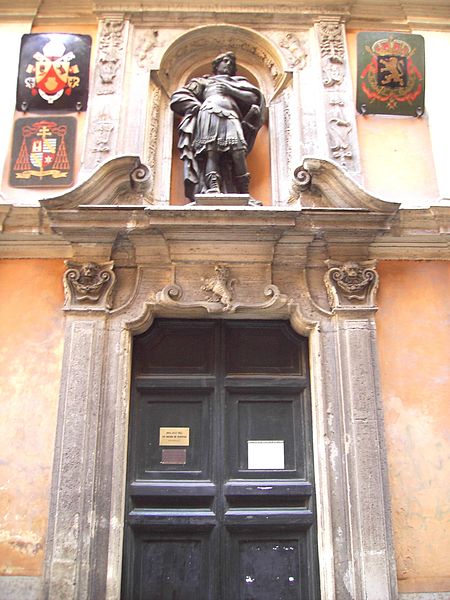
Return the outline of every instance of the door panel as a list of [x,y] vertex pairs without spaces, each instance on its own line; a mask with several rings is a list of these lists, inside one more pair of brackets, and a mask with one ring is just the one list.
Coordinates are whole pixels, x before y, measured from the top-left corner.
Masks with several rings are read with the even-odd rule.
[[122,600],[188,599],[205,600],[315,600],[319,598],[317,567],[310,411],[306,340],[294,334],[286,322],[266,322],[158,320],[149,331],[135,339],[133,363],[133,387],[131,400]]

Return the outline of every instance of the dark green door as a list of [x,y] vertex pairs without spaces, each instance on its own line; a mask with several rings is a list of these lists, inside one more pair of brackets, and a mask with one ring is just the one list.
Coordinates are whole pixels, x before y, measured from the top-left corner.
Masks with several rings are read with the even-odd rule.
[[122,600],[313,600],[319,599],[310,407],[307,355],[307,340],[294,333],[287,322],[280,321],[157,320],[149,331],[135,338],[133,360],[133,382],[131,399]]

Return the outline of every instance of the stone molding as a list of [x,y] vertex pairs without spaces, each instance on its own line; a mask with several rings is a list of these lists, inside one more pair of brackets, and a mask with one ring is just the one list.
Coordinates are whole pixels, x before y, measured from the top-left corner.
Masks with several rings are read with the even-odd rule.
[[278,251],[285,247],[285,241],[299,231],[304,232],[309,244],[319,239],[328,246],[329,254],[322,259],[333,258],[337,260],[355,258],[355,243],[366,247],[359,259],[427,259],[444,260],[450,258],[450,206],[440,205],[422,209],[401,209],[398,204],[383,201],[370,195],[334,162],[315,158],[306,158],[296,172],[292,185],[291,204],[285,207],[209,207],[163,206],[150,202],[149,189],[153,181],[153,172],[136,156],[123,156],[104,163],[78,187],[57,197],[41,200],[41,206],[16,206],[9,204],[0,204],[0,258],[74,258],[78,260],[98,260],[99,248],[103,247],[102,261],[110,260],[113,246],[119,249],[125,240],[140,247],[147,231],[171,222],[189,224],[193,227],[225,226],[231,223],[269,223],[279,238]]
[[[216,21],[219,13],[221,20],[232,20],[252,24],[272,24],[275,13],[280,25],[290,26],[294,20],[300,24],[311,24],[324,13],[324,4],[322,0],[311,0],[307,6],[294,0],[274,0],[270,2],[248,3],[225,3],[215,0],[206,6],[204,0],[197,0],[185,6],[179,3],[173,5],[166,2],[151,0],[138,3],[132,0],[120,3],[120,10],[137,20],[148,20],[155,24],[165,25],[169,21],[180,20],[184,23],[197,24],[199,11],[205,20]],[[394,30],[426,30],[447,31],[449,22],[448,5],[445,1],[434,2],[432,11],[427,4],[418,4],[416,0],[392,1],[383,0],[374,5],[370,0],[362,0],[355,4],[334,7],[331,2],[326,6],[327,14],[344,17],[351,29],[384,29],[388,21]],[[106,14],[113,14],[118,12],[117,2],[110,0],[77,0],[77,10],[67,14],[67,8],[56,0],[49,0],[43,5],[37,0],[30,0],[13,7],[10,2],[3,2],[0,6],[0,16],[3,21],[16,21],[20,19],[28,19],[38,25],[53,24],[59,20],[76,24],[95,23],[95,16],[101,17]]]

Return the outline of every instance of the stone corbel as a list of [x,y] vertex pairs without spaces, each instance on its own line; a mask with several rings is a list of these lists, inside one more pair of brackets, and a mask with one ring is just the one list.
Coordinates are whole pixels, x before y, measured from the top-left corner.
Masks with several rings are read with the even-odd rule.
[[330,305],[333,310],[345,308],[361,308],[376,309],[376,294],[378,286],[379,278],[378,274],[375,269],[376,261],[372,260],[359,262],[349,261],[342,263],[327,259],[326,263],[329,268],[325,275],[324,280]]
[[64,310],[91,311],[105,311],[111,308],[111,298],[114,284],[116,279],[113,270],[114,262],[110,261],[102,263],[89,262],[81,263],[68,260],[65,262],[67,269],[63,277],[65,297]]

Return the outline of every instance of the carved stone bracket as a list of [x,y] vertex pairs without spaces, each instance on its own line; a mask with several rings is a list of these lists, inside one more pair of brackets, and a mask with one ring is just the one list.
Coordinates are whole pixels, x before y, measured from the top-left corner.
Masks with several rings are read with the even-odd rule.
[[[183,292],[182,288],[176,284],[172,284],[167,286],[157,293],[153,304],[158,307],[162,308],[192,311],[194,309],[204,309],[207,313],[214,314],[227,313],[225,314],[235,313],[240,311],[261,310],[267,310],[276,313],[280,308],[285,307],[288,303],[288,297],[280,292],[277,286],[273,285],[266,286],[263,291],[263,295],[268,298],[265,302],[255,303],[234,302],[228,292],[223,291],[223,295],[213,293],[210,300],[202,301],[182,302]],[[208,284],[205,285],[209,288]]]
[[338,263],[331,260],[325,261],[330,268],[325,275],[324,280],[330,305],[332,309],[341,308],[355,307],[374,308],[376,305],[375,298],[379,280],[379,276],[375,269],[376,261],[352,262]]
[[78,263],[71,261],[65,261],[66,266],[68,267],[63,277],[65,299],[64,310],[93,310],[102,311],[111,308],[111,299],[112,291],[115,281],[115,275],[113,271],[113,261],[109,261],[104,263]]

